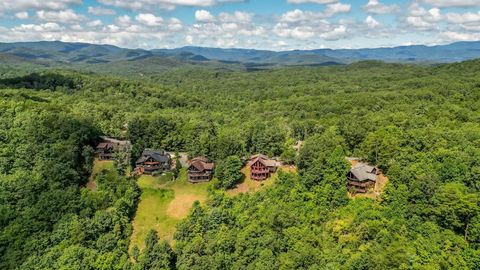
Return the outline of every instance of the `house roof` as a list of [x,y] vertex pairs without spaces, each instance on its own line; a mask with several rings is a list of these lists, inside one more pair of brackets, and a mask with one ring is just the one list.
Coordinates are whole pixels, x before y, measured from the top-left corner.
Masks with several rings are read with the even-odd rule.
[[196,168],[200,171],[209,170],[213,170],[214,166],[214,163],[208,160],[207,158],[203,157],[197,157],[193,159],[192,159],[190,163],[190,166],[194,166]]
[[111,143],[103,142],[101,143],[99,143],[96,148],[99,149],[113,148],[113,145]]
[[258,158],[266,160],[270,159],[269,158],[269,157],[263,154],[254,154],[256,155],[252,155],[250,158],[250,160],[253,160]]
[[258,161],[262,163],[264,166],[269,167],[273,167],[277,166],[277,162],[275,160],[271,159],[267,156],[262,154],[255,154],[257,155],[252,155],[250,158],[249,166],[253,165],[254,164]]
[[152,158],[158,162],[165,163],[169,162],[171,159],[170,155],[164,151],[163,150],[159,150],[145,149],[142,154],[142,155],[137,161],[137,163],[142,163],[149,159],[147,158]]
[[376,181],[377,177],[378,176],[374,173],[375,167],[364,163],[359,163],[349,171],[360,181],[368,181],[366,180]]
[[96,149],[112,149],[116,150],[120,149],[121,150],[125,150],[129,148],[131,144],[130,145],[130,141],[126,141],[118,140],[113,138],[102,136],[103,141],[97,145]]
[[119,140],[114,138],[103,136],[100,137],[102,138],[104,142],[109,142],[114,144],[123,145],[129,145],[130,143],[130,141],[126,140]]

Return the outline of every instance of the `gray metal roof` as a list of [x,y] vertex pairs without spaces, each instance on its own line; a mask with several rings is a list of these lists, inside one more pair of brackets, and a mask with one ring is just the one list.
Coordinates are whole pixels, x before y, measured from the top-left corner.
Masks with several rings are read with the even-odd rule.
[[377,177],[377,175],[373,172],[376,168],[367,164],[361,163],[359,163],[349,171],[360,181],[368,181],[366,180],[376,181]]
[[171,159],[170,155],[164,151],[163,150],[159,150],[145,149],[142,154],[142,155],[137,161],[137,163],[142,163],[146,161],[147,159],[151,157],[152,158],[158,162],[164,163],[168,163]]

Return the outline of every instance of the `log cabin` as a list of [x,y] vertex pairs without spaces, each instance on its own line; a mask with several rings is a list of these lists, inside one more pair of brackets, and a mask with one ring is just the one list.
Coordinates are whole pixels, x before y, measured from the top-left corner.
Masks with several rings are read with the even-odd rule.
[[347,175],[348,183],[349,190],[350,190],[354,193],[366,193],[370,189],[374,187],[376,183],[378,175],[381,173],[376,167],[363,163],[359,163],[354,165],[351,169]]
[[95,153],[100,160],[112,160],[114,156],[115,153],[121,151],[129,151],[131,147],[131,145],[130,141],[114,139],[114,138],[107,137],[101,136],[102,140],[96,147]]
[[190,161],[188,169],[188,181],[192,183],[209,182],[213,177],[214,163],[204,157],[196,157]]
[[136,172],[142,174],[155,174],[170,170],[172,161],[170,154],[162,150],[145,149],[142,154],[140,158],[136,162]]
[[253,180],[258,181],[262,181],[268,179],[271,175],[272,173],[276,172],[278,166],[276,161],[272,159],[265,155],[259,154],[250,157],[250,161],[249,161],[248,165],[250,168],[250,178]]

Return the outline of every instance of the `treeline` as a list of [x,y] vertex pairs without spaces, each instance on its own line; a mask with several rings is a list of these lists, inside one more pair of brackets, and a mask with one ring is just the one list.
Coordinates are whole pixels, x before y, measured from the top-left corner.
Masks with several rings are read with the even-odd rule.
[[[17,88],[12,83],[0,92],[0,265],[2,269],[28,268],[111,269],[475,269],[480,268],[480,179],[480,65],[478,60],[463,63],[435,66],[406,65],[365,62],[339,67],[306,68],[298,67],[255,72],[233,72],[220,70],[180,69],[136,81],[109,76],[62,71],[53,72],[66,78],[74,78],[76,89],[57,87],[51,91]],[[188,218],[179,224],[173,248],[150,234],[145,249],[127,252],[131,216],[136,206],[138,191],[134,182],[117,175],[99,174],[97,192],[82,189],[91,169],[92,147],[100,134],[127,138],[133,142],[132,158],[136,158],[144,148],[158,148],[211,157],[220,166],[221,187],[229,187],[237,180],[239,157],[258,152],[282,158],[297,165],[300,175],[283,174],[274,186],[258,193],[231,198],[219,192],[212,195],[207,206],[196,205]],[[349,199],[345,188],[346,156],[357,156],[377,165],[388,175],[390,182],[379,201]],[[302,150],[296,155],[293,146],[299,140],[304,141]]]

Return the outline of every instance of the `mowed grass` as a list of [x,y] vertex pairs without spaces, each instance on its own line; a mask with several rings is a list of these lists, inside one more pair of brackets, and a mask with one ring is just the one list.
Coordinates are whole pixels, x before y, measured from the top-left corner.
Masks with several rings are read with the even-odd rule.
[[196,201],[205,202],[207,198],[208,188],[211,184],[210,183],[192,184],[187,181],[186,170],[182,169],[177,179],[172,181],[172,174],[166,174],[159,177],[155,177],[143,175],[138,180],[138,184],[142,191],[141,197],[133,223],[133,231],[131,239],[130,248],[136,245],[142,250],[144,247],[144,243],[147,233],[152,229],[156,230],[160,239],[172,242],[176,227],[179,221],[187,216],[192,205]]

